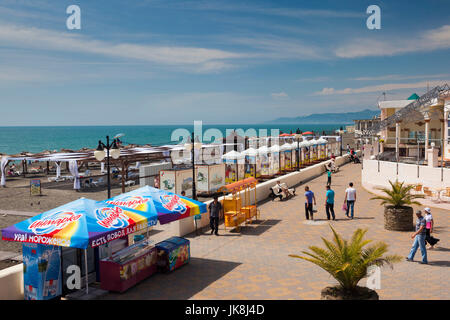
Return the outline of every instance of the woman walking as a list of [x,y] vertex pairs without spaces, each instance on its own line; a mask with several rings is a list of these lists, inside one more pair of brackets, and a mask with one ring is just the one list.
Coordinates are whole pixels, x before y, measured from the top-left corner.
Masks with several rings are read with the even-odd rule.
[[425,237],[426,242],[431,246],[427,249],[434,249],[434,246],[440,239],[435,238],[431,236],[432,231],[433,233],[434,221],[431,212],[430,208],[426,207],[424,210],[426,214],[425,216],[426,224],[426,239]]

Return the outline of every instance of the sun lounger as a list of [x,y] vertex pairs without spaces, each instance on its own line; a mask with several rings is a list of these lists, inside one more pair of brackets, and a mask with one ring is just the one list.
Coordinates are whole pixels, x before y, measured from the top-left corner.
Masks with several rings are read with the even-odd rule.
[[101,178],[100,178],[97,180],[92,181],[92,184],[96,187],[97,187],[105,182],[104,181],[103,177],[102,176]]
[[134,186],[135,185],[135,181],[133,180],[129,180],[125,182],[125,185],[129,187],[129,186],[133,185]]

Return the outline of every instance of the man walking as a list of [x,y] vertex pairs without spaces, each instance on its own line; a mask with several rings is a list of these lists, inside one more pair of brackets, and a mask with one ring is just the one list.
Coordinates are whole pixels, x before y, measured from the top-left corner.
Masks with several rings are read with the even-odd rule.
[[423,218],[422,213],[419,209],[416,213],[417,218],[416,223],[416,232],[411,235],[411,238],[414,239],[414,242],[410,252],[406,260],[409,261],[413,261],[416,252],[419,246],[422,255],[422,259],[421,264],[428,264],[427,258],[427,254],[425,241],[426,235],[426,221],[424,217]]
[[[354,206],[356,199],[356,190],[357,189],[353,188],[353,184],[354,183],[350,182],[348,187],[345,192],[345,196],[344,203],[347,207],[346,212],[346,216],[348,217],[352,219],[353,219],[354,215]],[[351,216],[349,217],[349,216],[349,210],[351,214]]]
[[316,204],[316,200],[313,192],[309,190],[309,188],[307,185],[305,188],[305,211],[306,219],[309,220],[309,215],[311,216],[311,220],[314,220],[313,215],[313,202],[315,206]]
[[326,204],[325,202],[326,209],[327,219],[330,220],[330,212],[331,210],[332,219],[335,220],[334,205],[334,200],[335,192],[331,189],[330,185],[327,185],[326,188],[327,189],[326,196]]
[[213,201],[209,205],[210,222],[211,234],[211,236],[214,232],[217,237],[218,235],[218,226],[220,214],[222,210],[222,206],[220,202],[218,200],[218,196],[214,196]]
[[331,178],[332,174],[331,169],[330,167],[327,171],[327,186],[331,186]]

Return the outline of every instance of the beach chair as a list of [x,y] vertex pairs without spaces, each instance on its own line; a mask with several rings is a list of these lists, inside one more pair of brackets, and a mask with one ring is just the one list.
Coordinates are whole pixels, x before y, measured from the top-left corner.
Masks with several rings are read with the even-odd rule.
[[446,187],[446,190],[441,191],[440,198],[442,201],[446,202],[450,202],[450,187]]
[[135,185],[135,181],[133,180],[129,180],[125,182],[125,186],[128,186],[129,187],[133,185],[134,186]]
[[438,201],[438,197],[439,198],[437,193],[436,192],[431,190],[431,189],[427,187],[423,187],[423,192],[427,198],[428,196],[433,202]]
[[142,164],[138,161],[135,166],[130,166],[129,169],[132,170],[138,170],[140,167],[141,165]]
[[100,178],[97,180],[93,180],[92,183],[95,187],[97,187],[105,182],[104,181],[103,177],[102,176],[101,178]]
[[417,184],[416,186],[415,184],[415,188],[411,190],[411,194],[419,194],[423,195],[424,193],[422,189],[423,185],[421,184]]
[[84,178],[89,176],[91,175],[91,171],[90,170],[86,170],[85,172],[80,174],[80,178]]

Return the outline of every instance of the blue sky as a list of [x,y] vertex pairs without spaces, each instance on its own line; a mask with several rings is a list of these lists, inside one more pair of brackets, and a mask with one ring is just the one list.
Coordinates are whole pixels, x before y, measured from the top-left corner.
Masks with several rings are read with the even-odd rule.
[[[188,124],[195,120],[203,120],[205,124],[258,123],[281,117],[306,115],[314,113],[355,111],[374,107],[382,92],[387,92],[387,99],[404,99],[414,92],[422,94],[430,87],[450,81],[450,2],[445,0],[412,1],[188,1],[144,0],[134,1],[100,0],[92,1],[2,0],[0,4],[0,83],[1,107],[0,126],[19,125],[107,125]],[[66,8],[73,3],[81,7],[81,30],[67,30],[66,25]],[[366,26],[366,9],[371,3],[381,7],[381,30],[368,30]]]

